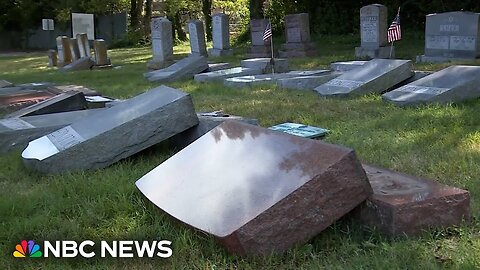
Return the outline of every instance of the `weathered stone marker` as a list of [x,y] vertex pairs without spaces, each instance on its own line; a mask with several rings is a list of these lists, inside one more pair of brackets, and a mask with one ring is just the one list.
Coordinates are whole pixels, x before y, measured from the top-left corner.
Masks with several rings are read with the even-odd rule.
[[346,72],[342,75],[326,83],[315,88],[315,91],[324,96],[336,96],[357,95],[361,95],[369,93],[376,93],[380,94],[395,85],[413,76],[412,65],[410,60],[373,59],[362,66],[350,71]]
[[[249,59],[241,60],[241,66],[246,68],[250,68],[261,69],[263,73],[272,73],[271,58],[251,58],[253,59]],[[274,58],[274,68],[276,73],[281,73],[289,71],[289,69],[288,60],[283,58]]]
[[332,71],[344,72],[349,71],[358,67],[362,66],[369,61],[343,61],[341,62],[334,62],[330,64],[330,69],[334,70]]
[[200,56],[207,56],[206,44],[205,33],[204,29],[203,22],[199,20],[190,20],[188,23],[189,36],[191,49],[191,55]]
[[65,72],[75,71],[84,70],[88,70],[92,68],[95,64],[95,62],[89,57],[82,57],[84,58],[80,58],[67,65],[63,66],[60,70],[60,71]]
[[311,42],[309,22],[309,17],[308,13],[301,13],[299,14],[291,14],[285,16],[285,29],[286,43],[282,44],[279,53],[279,57],[302,57],[313,56],[317,54],[316,48],[315,44]]
[[188,79],[193,77],[194,75],[206,70],[208,67],[207,58],[203,56],[193,54],[187,57],[166,68],[146,73],[143,75],[151,81],[164,82],[169,82],[181,79]]
[[81,33],[83,34],[77,34],[76,39],[78,44],[79,52],[79,56],[80,58],[89,57],[90,59],[91,55],[91,50],[87,34],[85,33]]
[[359,58],[390,58],[390,51],[392,50],[392,58],[394,58],[395,52],[393,47],[393,51],[391,46],[387,46],[387,34],[388,24],[387,19],[388,11],[386,6],[379,4],[366,5],[360,9],[360,24],[361,46],[355,48],[355,55]]
[[155,69],[155,70],[167,67],[173,63],[173,46],[172,27],[172,23],[165,17],[154,17],[151,21],[151,26],[152,48],[153,55],[152,59],[147,62],[147,67],[150,69]]
[[250,68],[238,67],[234,67],[236,68],[233,68],[221,70],[210,72],[197,74],[194,76],[194,80],[198,82],[221,81],[228,78],[239,77],[237,76],[257,75],[261,74],[264,72],[260,69]]
[[89,116],[95,112],[103,109],[92,109],[90,110],[83,110],[67,112],[57,113],[16,118],[0,119],[0,152],[4,153],[14,149],[23,149],[27,146],[29,142],[73,123],[73,122]]
[[332,224],[366,199],[372,192],[364,171],[353,150],[319,141],[302,138],[234,121],[225,121],[138,180],[136,184],[140,191],[157,206],[171,216],[193,227],[211,234],[218,238],[229,252],[240,255],[248,254],[261,255],[285,251],[295,245],[303,244]]
[[62,67],[72,62],[72,56],[70,46],[70,40],[68,37],[64,36],[60,36],[56,38],[58,57],[58,64],[57,62],[58,67]]
[[387,234],[393,236],[403,235],[405,234],[411,236],[420,234],[423,230],[435,228],[444,228],[450,226],[459,225],[464,221],[468,221],[470,217],[470,196],[468,191],[443,185],[430,180],[422,179],[412,176],[377,167],[367,165],[363,165],[373,189],[374,194],[364,203],[354,211],[354,216],[358,217],[366,225],[375,227]]
[[426,16],[425,39],[425,54],[417,57],[417,62],[441,62],[458,59],[474,59],[480,56],[480,43],[479,39],[480,27],[480,14],[471,12],[445,12],[447,13],[430,14]]
[[254,19],[250,21],[251,45],[247,50],[247,57],[271,57],[270,39],[264,41],[263,36],[265,29],[268,24],[268,19]]
[[451,66],[396,89],[383,95],[383,99],[400,106],[416,105],[426,103],[441,103],[460,102],[466,100],[480,97],[480,71],[480,67],[476,66]]
[[70,125],[30,142],[28,146],[22,153],[23,160],[26,167],[43,172],[53,173],[77,170],[103,168],[173,136],[197,124],[198,120],[190,96],[184,92],[165,86],[161,86],[109,108],[74,122]]
[[73,38],[72,38],[70,39],[69,40],[70,44],[69,49],[70,47],[70,52],[72,57],[72,61],[75,61],[79,59],[80,57],[80,51],[78,45],[77,40]]
[[212,16],[212,39],[213,47],[207,51],[210,56],[221,56],[230,55],[234,52],[230,47],[230,42],[229,19],[229,15],[221,13],[217,13]]
[[303,77],[313,76],[317,75],[330,73],[330,70],[316,70],[312,71],[292,71],[285,73],[266,74],[258,75],[245,76],[229,78],[224,80],[224,85],[234,87],[244,87],[262,84],[273,84],[282,79],[305,76]]
[[95,61],[95,65],[98,66],[111,66],[111,63],[109,58],[108,57],[107,53],[107,49],[105,41],[102,39],[96,39],[93,44],[94,44]]
[[57,66],[58,61],[57,52],[54,50],[49,50],[48,53],[48,67],[52,67]]
[[288,78],[282,78],[277,80],[277,87],[284,88],[300,90],[313,90],[320,85],[325,83],[331,80],[336,78],[342,74],[338,72],[328,72],[328,73],[316,75],[304,76],[299,76]]
[[81,92],[70,91],[70,92],[63,93],[24,108],[7,115],[5,118],[15,118],[27,116],[41,115],[46,114],[63,112],[87,109],[87,103],[84,94]]

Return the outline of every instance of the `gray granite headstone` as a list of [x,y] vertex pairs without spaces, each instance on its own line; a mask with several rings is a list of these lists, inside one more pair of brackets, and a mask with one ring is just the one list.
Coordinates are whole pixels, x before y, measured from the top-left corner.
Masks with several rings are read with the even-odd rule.
[[234,87],[243,87],[261,84],[270,84],[274,83],[278,80],[288,78],[298,77],[305,76],[305,77],[309,76],[313,76],[321,74],[326,74],[330,72],[329,70],[315,70],[313,71],[293,71],[286,73],[265,74],[259,75],[246,76],[229,78],[224,80],[224,85]]
[[17,118],[8,118],[0,120],[0,152],[4,153],[14,149],[24,149],[28,144],[31,141],[68,125],[84,117],[87,117],[97,111],[101,111],[104,109],[93,109],[91,110],[83,110],[75,111],[32,116]]
[[146,73],[143,75],[151,81],[164,82],[169,82],[181,79],[193,78],[194,75],[202,72],[209,68],[208,66],[206,57],[198,55],[191,55],[187,57],[166,68]]
[[73,38],[72,38],[68,41],[70,41],[70,50],[72,58],[72,61],[78,60],[80,57],[80,51],[78,45],[77,40]]
[[372,59],[361,67],[355,69],[347,72],[340,76],[326,83],[315,88],[315,91],[324,96],[336,96],[359,95],[370,93],[376,93],[380,94],[395,85],[413,76],[412,62],[409,60]]
[[198,119],[195,112],[191,98],[187,93],[165,86],[161,86],[125,101],[103,111],[92,114],[63,128],[30,142],[27,148],[23,151],[22,156],[25,166],[43,172],[53,173],[77,170],[103,168],[173,136],[185,130],[198,124]]
[[[251,68],[260,69],[265,73],[271,73],[272,71],[271,62],[271,58],[254,58],[250,59],[246,59],[241,61],[241,66],[247,68]],[[274,61],[274,66],[275,72],[281,73],[286,72],[289,70],[288,61],[287,59],[279,58],[275,58]]]
[[[390,54],[391,46],[387,46],[387,35],[388,23],[387,19],[388,11],[386,6],[379,4],[366,5],[360,9],[360,24],[361,46],[355,48],[355,53],[356,57],[363,58],[367,57],[370,58],[389,58]],[[392,54],[392,59],[394,56],[394,48]]]
[[382,99],[400,106],[416,105],[426,103],[441,103],[460,102],[468,99],[472,99],[480,97],[480,67],[476,66],[451,66],[422,78],[392,91],[384,94]]
[[217,13],[212,16],[212,39],[213,47],[207,51],[210,56],[220,56],[231,55],[233,52],[230,47],[230,42],[229,19],[229,15],[221,13]]
[[189,40],[190,38],[191,53],[192,55],[207,56],[206,44],[204,26],[203,27],[203,22],[199,20],[191,20],[188,22]]
[[300,13],[298,14],[291,14],[285,16],[285,29],[286,43],[281,45],[281,49],[279,51],[279,57],[300,57],[313,56],[317,54],[316,48],[315,44],[311,42],[309,22],[309,17],[308,13]]
[[233,68],[221,70],[210,72],[197,74],[194,76],[194,80],[198,82],[221,81],[228,78],[236,77],[240,76],[257,75],[261,74],[264,72],[260,69],[250,68],[238,67],[234,67],[236,68]]
[[368,61],[344,61],[342,62],[334,62],[330,64],[330,66],[331,70],[341,72],[346,72],[364,65]]
[[58,57],[58,64],[57,62],[58,67],[61,67],[68,64],[72,62],[72,56],[70,46],[70,40],[68,37],[64,36],[59,36],[56,38]]
[[172,27],[172,23],[165,17],[154,17],[151,21],[151,26],[152,48],[153,56],[151,60],[147,62],[147,67],[151,69],[160,69],[168,66],[173,64],[173,46]]
[[251,46],[247,50],[247,57],[271,57],[270,38],[264,41],[263,38],[264,31],[268,24],[268,19],[254,19],[250,20]]
[[425,38],[425,55],[419,56],[417,61],[426,62],[440,62],[457,59],[474,59],[480,56],[480,44],[479,40],[480,26],[480,13],[466,12],[457,11],[459,12],[450,12],[434,14],[430,14],[426,16]]
[[329,72],[325,74],[314,75],[308,76],[302,76],[287,78],[277,79],[277,86],[281,88],[293,89],[300,90],[314,90],[318,86],[327,82],[343,74],[339,72]]
[[94,45],[95,61],[95,65],[98,66],[111,66],[111,62],[107,54],[107,47],[105,41],[102,39],[95,39],[93,45]]
[[89,57],[84,57],[76,60],[71,63],[60,68],[60,71],[64,72],[75,71],[84,70],[88,70],[92,68],[95,64],[95,62]]
[[85,33],[80,33],[82,34],[77,34],[76,39],[78,44],[79,52],[79,58],[83,58],[86,57],[90,58],[91,56],[91,50],[87,34]]

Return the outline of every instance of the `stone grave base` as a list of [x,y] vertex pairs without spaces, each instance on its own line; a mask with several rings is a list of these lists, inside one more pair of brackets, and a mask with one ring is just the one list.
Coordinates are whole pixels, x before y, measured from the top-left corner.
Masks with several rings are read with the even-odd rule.
[[330,64],[330,69],[334,71],[343,72],[349,71],[356,68],[363,66],[368,61],[345,61],[341,62],[334,62]]
[[301,57],[316,56],[317,52],[315,44],[312,42],[308,43],[286,43],[281,45],[281,49],[279,51],[279,56],[288,58],[291,57]]
[[246,56],[250,58],[269,57],[271,57],[271,50],[270,46],[252,46],[247,49],[247,51]]
[[208,66],[208,68],[206,72],[211,72],[221,70],[229,69],[230,67],[230,63],[209,63]]
[[162,61],[154,59],[150,59],[152,60],[147,61],[147,68],[151,70],[156,70],[160,69],[165,68],[175,63],[176,62],[172,60]]
[[476,59],[470,58],[453,58],[438,56],[434,56],[420,55],[416,57],[416,62],[419,63],[425,62],[434,63],[438,63],[456,61],[473,61]]
[[229,56],[233,54],[233,50],[231,49],[219,49],[211,48],[209,49],[208,50],[208,55],[212,57]]
[[[269,58],[258,58],[246,59],[241,61],[241,66],[247,68],[251,68],[258,69],[262,70],[263,73],[272,73],[271,60],[270,56]],[[274,65],[275,73],[281,73],[286,72],[289,70],[288,61],[287,59],[278,58],[274,58]]]
[[[391,46],[386,46],[384,47],[375,48],[357,47],[355,49],[355,57],[358,58],[370,58],[368,59],[379,58],[387,59],[391,58],[391,59],[395,58],[395,47],[394,45],[392,50]],[[392,52],[391,57],[390,56],[390,52]]]

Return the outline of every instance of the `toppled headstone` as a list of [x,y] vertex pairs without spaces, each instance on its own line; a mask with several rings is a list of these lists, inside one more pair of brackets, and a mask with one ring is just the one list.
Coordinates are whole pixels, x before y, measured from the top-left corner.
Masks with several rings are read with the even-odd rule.
[[199,119],[199,124],[183,132],[172,137],[169,141],[178,148],[182,149],[202,136],[222,123],[228,120],[231,121],[239,121],[247,124],[254,125],[258,126],[258,120],[256,119],[243,118],[243,117],[231,115],[216,111],[217,112],[203,113],[198,113],[197,115]]
[[106,42],[102,39],[95,39],[93,43],[94,47],[95,59],[95,67],[99,68],[100,67],[111,67],[111,62],[107,54],[107,49]]
[[349,71],[356,68],[363,66],[364,64],[368,62],[369,61],[345,61],[341,62],[334,62],[330,64],[330,69],[334,71],[343,72]]
[[294,136],[234,121],[226,121],[182,150],[138,180],[136,184],[140,191],[157,206],[171,216],[193,227],[213,235],[219,239],[221,244],[231,253],[241,255],[245,254],[264,255],[273,252],[283,252],[295,245],[303,244],[364,201],[372,192],[364,171],[353,150],[319,141]]
[[271,130],[278,131],[297,136],[305,138],[315,138],[325,136],[329,131],[329,130],[322,128],[307,125],[287,122],[287,123],[278,124],[268,128]]
[[[0,88],[9,87],[13,86],[13,84],[5,80],[0,80]],[[2,91],[1,89],[0,92]]]
[[100,96],[86,96],[85,98],[87,102],[87,106],[89,109],[96,108],[102,108],[107,107],[107,104],[115,101],[114,99],[106,97]]
[[147,67],[150,69],[154,69],[156,70],[167,67],[174,63],[173,58],[173,44],[172,27],[172,23],[165,17],[155,17],[151,19],[151,26],[152,48],[153,55],[152,59],[147,62]]
[[309,17],[308,13],[300,13],[298,14],[291,14],[285,16],[285,31],[286,43],[282,44],[279,53],[279,57],[302,57],[313,56],[317,54],[315,43],[311,42],[309,22]]
[[296,77],[305,76],[305,77],[317,75],[330,73],[330,70],[316,70],[314,71],[293,71],[285,73],[266,74],[246,76],[237,77],[229,78],[224,80],[224,85],[234,87],[244,87],[253,85],[264,84],[271,84],[281,79]]
[[70,125],[30,142],[27,148],[23,151],[22,156],[25,166],[43,172],[53,173],[77,170],[103,168],[171,137],[197,124],[198,120],[190,96],[182,91],[165,86],[160,86],[100,112],[95,113],[90,116],[74,122]]
[[40,90],[47,89],[55,85],[54,83],[48,82],[32,82],[34,83],[29,83],[19,84],[15,86],[18,87],[19,87],[25,90]]
[[9,113],[23,108],[39,102],[52,97],[60,93],[45,84],[40,83],[38,84],[24,84],[25,86],[30,85],[32,88],[21,86],[23,85],[12,87],[2,88],[0,91],[0,113]]
[[395,85],[413,76],[412,65],[411,61],[407,60],[372,59],[361,67],[355,69],[344,73],[344,74],[328,82],[315,88],[315,91],[321,95],[326,96],[336,96],[359,95],[370,93],[376,93],[380,94]]
[[284,88],[300,90],[313,90],[320,85],[325,83],[341,75],[341,72],[329,72],[329,73],[317,75],[305,76],[299,76],[288,78],[282,78],[277,80],[277,87]]
[[209,63],[208,66],[207,72],[211,72],[220,70],[224,70],[230,68],[230,63]]
[[444,228],[450,226],[459,225],[470,218],[470,196],[468,191],[443,185],[430,180],[422,179],[412,176],[377,167],[367,165],[363,165],[373,189],[374,193],[367,201],[357,208],[354,212],[354,216],[358,217],[363,224],[374,227],[391,236],[406,235],[412,236],[420,234],[424,230],[434,228]]
[[406,80],[405,80],[394,86],[390,88],[385,92],[388,92],[394,90],[403,86],[409,84],[422,78],[432,74],[434,72],[426,71],[422,71],[414,70],[414,75]]
[[230,42],[229,19],[229,15],[222,13],[217,13],[212,16],[212,38],[213,48],[209,49],[208,52],[209,56],[223,56],[230,55],[234,52],[230,47]]
[[194,75],[202,72],[208,68],[207,58],[203,56],[195,55],[191,55],[187,57],[166,68],[150,72],[144,74],[148,79],[150,81],[165,82],[169,82],[181,79],[187,79],[193,78]]
[[466,100],[480,97],[480,90],[478,86],[480,83],[480,67],[476,66],[451,66],[444,69],[384,94],[383,99],[400,106],[416,105],[426,103],[441,103],[460,102]]
[[67,65],[64,66],[59,70],[65,72],[75,71],[86,70],[90,70],[95,64],[95,62],[89,57],[83,57],[85,58],[80,58]]
[[430,14],[426,16],[425,36],[425,54],[417,57],[417,62],[443,62],[452,60],[467,59],[474,59],[480,56],[479,34],[480,32],[480,13],[458,11],[456,12],[449,12],[434,14]]
[[379,4],[372,4],[362,7],[360,10],[360,22],[361,46],[355,48],[355,56],[358,58],[394,58],[395,54],[394,47],[388,46],[387,35],[388,24],[387,19],[388,11],[386,6]]
[[86,96],[96,96],[100,95],[97,91],[81,85],[56,85],[58,86],[50,87],[48,88],[59,93],[69,92],[72,91],[81,92]]
[[[246,68],[250,68],[261,69],[263,73],[272,73],[272,63],[271,58],[251,58],[253,59],[249,59],[241,60],[241,66]],[[279,58],[275,58],[273,62],[274,66],[274,69],[275,73],[281,73],[289,71],[288,61],[287,59]]]
[[76,121],[88,116],[97,111],[103,109],[94,109],[90,110],[84,110],[49,114],[32,116],[17,118],[8,118],[0,120],[0,152],[4,153],[14,149],[23,149],[27,146],[29,142],[71,124]]
[[254,75],[258,75],[263,73],[264,72],[260,69],[249,68],[239,67],[234,67],[236,68],[231,68],[227,69],[204,73],[197,74],[194,76],[194,80],[198,82],[219,81],[223,81],[224,79],[236,77],[241,76]]
[[188,27],[190,43],[191,51],[191,55],[200,56],[207,56],[206,44],[204,26],[203,27],[203,22],[199,20],[190,20],[188,23]]
[[38,115],[70,111],[81,110],[85,109],[87,107],[87,103],[84,94],[81,92],[75,92],[71,92],[63,93],[24,108],[14,112],[6,116],[6,118],[16,118],[20,117]]
[[49,50],[48,53],[48,67],[52,67],[57,66],[58,60],[57,56],[57,52],[54,50]]
[[247,50],[247,57],[256,57],[254,58],[263,57],[271,57],[272,53],[271,54],[270,40],[272,39],[263,40],[263,35],[266,28],[269,22],[267,19],[251,19],[250,22],[251,46]]
[[73,60],[70,47],[70,40],[68,37],[64,36],[59,36],[56,38],[58,57],[57,67],[62,67],[72,62]]

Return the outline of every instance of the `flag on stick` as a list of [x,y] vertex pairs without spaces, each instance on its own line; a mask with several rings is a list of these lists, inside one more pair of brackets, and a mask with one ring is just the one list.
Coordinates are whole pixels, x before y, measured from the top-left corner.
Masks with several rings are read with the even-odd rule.
[[264,31],[263,38],[264,42],[265,41],[272,37],[272,34],[271,23],[269,22]]
[[401,40],[401,35],[400,16],[400,7],[399,7],[397,15],[390,26],[387,31],[388,35],[387,38],[389,43],[392,42],[399,40]]

